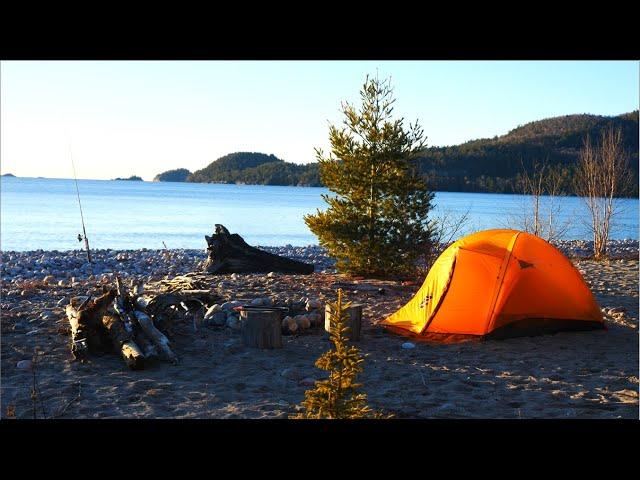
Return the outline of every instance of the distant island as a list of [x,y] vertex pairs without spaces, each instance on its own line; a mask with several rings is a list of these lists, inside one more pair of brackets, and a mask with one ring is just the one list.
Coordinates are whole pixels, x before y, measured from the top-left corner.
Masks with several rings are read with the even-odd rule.
[[182,168],[177,169],[169,170],[155,176],[153,180],[155,182],[186,182],[191,173],[188,169]]
[[116,178],[112,180],[116,181],[143,181],[143,179],[141,177],[133,175],[134,176],[132,176],[128,178]]
[[13,177],[15,178],[16,176],[10,173],[5,173],[7,174],[3,174],[2,177]]
[[[638,196],[638,110],[616,116],[605,116],[585,114],[559,116],[532,122],[518,127],[501,136],[485,139],[474,140],[455,146],[426,148],[418,158],[418,172],[429,178],[433,189],[439,191],[453,191],[499,193],[518,193],[518,178],[524,168],[528,173],[533,171],[535,163],[544,161],[561,172],[564,180],[563,191],[570,192],[575,169],[585,135],[597,140],[605,129],[611,126],[622,130],[624,148],[629,152],[635,187],[630,196]],[[171,170],[157,175],[154,180],[161,181],[185,181],[189,182],[297,186],[324,186],[319,176],[317,163],[301,164],[287,162],[272,155],[253,152],[236,152],[224,156],[214,161],[204,168],[191,173],[186,169]]]
[[296,186],[322,186],[316,164],[302,165],[284,161],[273,155],[255,152],[236,152],[221,157],[202,169],[192,173],[184,168],[166,171],[155,176],[153,181],[170,182],[218,183],[235,184],[275,185]]

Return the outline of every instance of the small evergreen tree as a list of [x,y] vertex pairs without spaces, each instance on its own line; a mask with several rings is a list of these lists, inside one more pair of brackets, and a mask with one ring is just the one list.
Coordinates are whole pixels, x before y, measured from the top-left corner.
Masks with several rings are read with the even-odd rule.
[[333,344],[333,348],[322,354],[315,364],[319,368],[329,372],[329,378],[315,382],[315,388],[305,392],[305,399],[302,404],[305,410],[293,418],[320,419],[350,419],[371,417],[376,418],[382,418],[381,414],[375,412],[368,406],[366,393],[358,392],[362,385],[355,382],[357,374],[363,371],[362,364],[364,360],[358,348],[354,346],[347,346],[347,333],[350,329],[346,325],[347,310],[351,304],[342,302],[342,290],[338,289],[337,301],[331,304],[330,333],[330,339]]
[[432,205],[433,195],[417,168],[416,158],[425,146],[422,129],[416,123],[405,130],[402,118],[392,120],[394,99],[390,80],[382,81],[367,77],[361,91],[362,107],[358,110],[346,102],[341,106],[345,117],[343,128],[330,126],[331,154],[326,158],[321,149],[316,149],[321,181],[337,195],[322,195],[330,207],[325,211],[305,216],[305,222],[320,242],[337,261],[337,269],[348,273],[380,276],[405,275],[415,267],[415,263],[431,241],[432,229],[427,217]]

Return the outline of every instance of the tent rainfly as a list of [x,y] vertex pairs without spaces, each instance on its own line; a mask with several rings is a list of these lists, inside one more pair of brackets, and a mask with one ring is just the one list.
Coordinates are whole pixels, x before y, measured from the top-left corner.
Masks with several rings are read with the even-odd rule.
[[499,338],[536,335],[566,330],[584,330],[604,328],[602,313],[591,292],[578,271],[566,257],[549,243],[534,235],[521,231],[501,229],[477,232],[455,242],[446,249],[435,262],[418,292],[406,305],[383,321],[382,325],[393,331],[412,336],[432,336],[428,334],[457,334]]

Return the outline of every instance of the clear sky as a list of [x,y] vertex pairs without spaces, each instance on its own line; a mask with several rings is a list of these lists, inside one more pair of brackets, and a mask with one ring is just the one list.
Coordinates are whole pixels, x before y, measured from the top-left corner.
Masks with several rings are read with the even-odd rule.
[[603,61],[496,62],[418,61],[216,61],[197,62],[177,61],[100,61],[56,62],[14,61],[1,64],[1,172],[24,176],[72,178],[69,150],[70,143],[79,178],[102,179],[138,175],[147,180],[167,169],[184,167],[194,171],[225,154],[237,151],[265,152],[296,163],[314,162],[314,147],[328,148],[328,123],[341,122],[340,101],[358,101],[358,91],[367,73],[391,76],[397,100],[395,113],[409,121],[419,120],[431,146],[453,145],[472,139],[501,135],[521,124],[548,117],[576,113],[616,115],[639,108],[639,62]]

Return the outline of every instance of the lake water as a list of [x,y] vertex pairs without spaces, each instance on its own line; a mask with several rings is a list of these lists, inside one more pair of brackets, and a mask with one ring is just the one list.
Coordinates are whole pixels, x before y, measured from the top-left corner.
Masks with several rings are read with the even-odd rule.
[[[319,243],[303,222],[303,215],[327,208],[320,195],[329,191],[323,188],[117,181],[78,180],[90,248],[133,249],[142,248],[161,249],[165,241],[167,248],[205,248],[204,235],[213,233],[215,223],[223,224],[233,233],[240,233],[249,244],[269,246],[293,245],[300,246]],[[1,220],[0,247],[3,251],[20,250],[65,250],[82,248],[76,237],[82,230],[74,180],[1,177]],[[461,233],[491,228],[513,227],[526,205],[527,197],[516,195],[446,192],[437,192],[435,215],[447,213],[454,218],[468,211],[469,220]],[[618,218],[611,238],[638,238],[638,199],[620,199],[623,212]],[[573,197],[561,198],[563,218],[572,220],[572,227],[565,236],[570,239],[589,239],[583,220],[588,218],[580,199]]]

